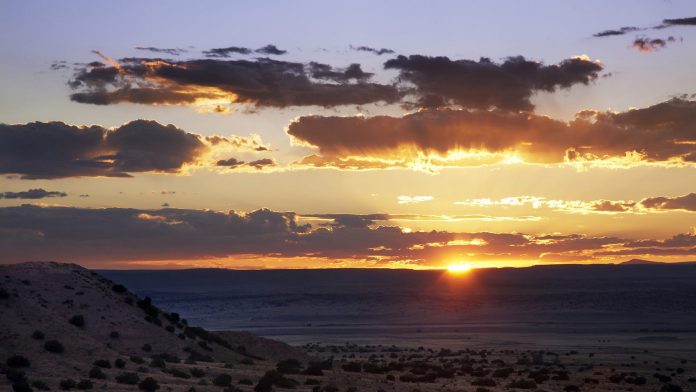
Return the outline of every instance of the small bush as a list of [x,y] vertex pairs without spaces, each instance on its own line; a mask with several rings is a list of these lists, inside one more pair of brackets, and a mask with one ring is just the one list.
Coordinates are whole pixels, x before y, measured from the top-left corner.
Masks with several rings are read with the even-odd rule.
[[158,390],[160,387],[157,381],[151,377],[147,377],[141,382],[140,382],[138,386],[140,390],[147,391],[149,392]]
[[139,356],[131,356],[130,359],[133,363],[138,364],[142,364],[146,361],[141,357]]
[[18,382],[13,384],[12,387],[14,392],[33,392],[33,389],[26,382],[22,381],[23,382]]
[[525,389],[536,389],[537,385],[536,381],[530,380],[516,380],[507,385],[508,388]]
[[170,374],[175,377],[177,378],[190,379],[191,377],[189,374],[181,370],[175,368],[171,368],[170,370]]
[[70,318],[69,323],[75,326],[80,328],[84,327],[85,323],[85,320],[83,316],[81,315],[74,315],[74,316]]
[[139,377],[136,373],[126,372],[127,373],[122,373],[117,376],[115,378],[118,383],[130,385],[135,385],[140,381]]
[[85,379],[81,379],[77,384],[77,389],[84,390],[92,389],[93,387],[93,383],[91,380]]
[[151,367],[164,368],[166,367],[166,363],[165,362],[162,358],[158,357],[153,357],[149,365]]
[[37,330],[32,333],[31,337],[36,340],[43,340],[45,337],[44,333],[38,330]]
[[94,361],[93,365],[102,368],[111,368],[111,363],[107,360],[103,359],[99,359]]
[[169,325],[165,327],[165,330],[171,333],[174,333],[175,332],[175,328],[171,325]]
[[112,331],[111,333],[110,331],[109,337],[113,339],[119,339],[120,337],[120,333],[117,331]]
[[240,364],[249,365],[253,365],[254,363],[254,361],[250,358],[244,358],[239,361]]
[[127,291],[126,287],[120,284],[117,284],[112,287],[112,289],[113,291],[120,294],[124,293]]
[[9,368],[5,370],[5,372],[6,378],[10,381],[15,383],[20,382],[26,381],[26,375],[24,371],[16,368]]
[[114,361],[114,363],[115,367],[121,369],[125,367],[126,363],[125,359],[119,358]]
[[27,358],[20,355],[14,355],[10,357],[6,360],[6,362],[7,366],[12,367],[28,367],[30,366],[30,362]]
[[191,368],[190,371],[191,375],[199,378],[205,376],[205,372],[202,369],[198,368]]
[[71,379],[65,379],[60,381],[59,385],[62,390],[71,390],[71,389],[76,387],[77,386],[77,382],[75,380]]
[[31,383],[32,387],[36,388],[36,389],[45,391],[50,390],[50,388],[45,382],[40,380],[37,380]]
[[149,344],[145,344],[140,348],[144,351],[147,352],[151,352],[152,350],[152,346]]
[[107,377],[103,371],[98,367],[93,367],[88,374],[89,378],[96,379],[106,379]]
[[220,374],[213,379],[213,384],[217,386],[224,387],[230,386],[232,381],[232,377],[226,374]]
[[277,363],[276,368],[280,373],[289,374],[299,374],[302,366],[300,362],[296,359],[287,359],[281,361]]
[[61,342],[60,342],[56,340],[47,340],[44,345],[44,349],[52,353],[60,353],[64,352],[64,348]]
[[238,384],[243,385],[253,385],[253,382],[251,380],[247,379],[240,379],[238,383]]
[[9,293],[6,289],[2,288],[0,288],[0,300],[8,299],[9,297]]

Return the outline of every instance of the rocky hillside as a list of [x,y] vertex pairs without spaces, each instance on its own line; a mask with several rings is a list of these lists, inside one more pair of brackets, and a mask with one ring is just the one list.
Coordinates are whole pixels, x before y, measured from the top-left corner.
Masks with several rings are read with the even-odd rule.
[[[147,298],[139,298],[122,286],[78,265],[41,262],[0,266],[0,361],[4,375],[0,381],[0,390],[13,388],[18,391],[52,389],[155,390],[156,387],[175,390],[187,390],[194,385],[197,391],[219,390],[228,384],[227,375],[236,382],[256,379],[280,360],[291,358],[306,360],[305,355],[290,346],[242,332],[215,333],[190,325],[181,316],[160,309]],[[252,390],[245,381],[238,388]]]

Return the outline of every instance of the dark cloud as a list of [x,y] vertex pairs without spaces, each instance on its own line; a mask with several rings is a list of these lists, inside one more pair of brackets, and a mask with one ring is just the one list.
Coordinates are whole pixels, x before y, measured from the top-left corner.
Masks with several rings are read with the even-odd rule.
[[257,107],[319,106],[330,107],[344,105],[361,105],[376,102],[395,103],[401,95],[395,86],[364,82],[370,75],[363,72],[359,66],[351,66],[345,69],[321,68],[325,73],[316,75],[328,81],[314,81],[312,74],[312,67],[299,63],[263,59],[249,60],[217,60],[213,59],[170,62],[159,59],[121,59],[119,65],[103,68],[82,68],[69,83],[76,92],[71,95],[72,101],[104,105],[125,102],[144,104],[163,104],[192,105],[201,99],[214,99],[253,105]]
[[251,49],[243,47],[231,46],[232,47],[220,48],[215,48],[202,52],[206,57],[215,58],[227,58],[234,54],[238,54],[247,55],[252,53]]
[[687,17],[687,18],[665,19],[662,21],[663,25],[672,26],[680,26],[687,25],[696,26],[696,17]]
[[607,245],[627,243],[623,239],[608,237],[589,237],[577,235],[536,236],[513,233],[456,233],[440,231],[406,232],[395,226],[370,227],[370,222],[382,216],[353,216],[346,214],[325,215],[335,223],[315,228],[299,224],[297,215],[290,212],[276,212],[264,209],[246,214],[205,210],[187,210],[167,208],[156,210],[145,210],[116,208],[94,209],[63,207],[24,206],[0,208],[0,262],[43,260],[103,262],[194,259],[248,255],[276,257],[321,257],[331,259],[373,259],[382,262],[405,260],[420,264],[436,265],[447,258],[474,255],[478,258],[536,259],[545,253],[571,254],[584,251],[584,259],[591,258],[592,251],[601,251]]
[[282,50],[276,47],[275,45],[270,44],[255,50],[256,53],[259,53],[269,55],[282,55],[287,53],[287,51],[286,50]]
[[68,193],[56,191],[47,191],[38,187],[37,189],[31,189],[27,191],[13,192],[0,192],[0,199],[38,199],[56,197],[66,197]]
[[665,39],[659,38],[637,37],[632,43],[632,47],[642,52],[647,53],[654,52],[665,47],[668,42],[675,42],[676,40],[673,36],[669,36],[669,37]]
[[178,48],[169,48],[147,47],[142,47],[138,46],[134,48],[137,50],[146,51],[147,51],[155,53],[162,53],[177,56],[187,52],[187,50]]
[[507,58],[503,63],[496,63],[486,58],[482,58],[478,61],[468,60],[451,60],[447,57],[431,57],[419,55],[412,55],[408,57],[402,56],[389,60],[384,64],[385,68],[398,70],[400,80],[413,84],[415,88],[410,92],[418,100],[414,105],[418,107],[440,107],[455,105],[467,108],[485,109],[496,108],[508,110],[532,110],[533,106],[530,101],[532,94],[539,91],[553,91],[559,88],[568,88],[575,84],[586,84],[595,79],[603,68],[600,63],[579,57],[567,59],[555,65],[545,65],[539,62],[526,60],[523,56]]
[[604,37],[622,35],[632,32],[642,30],[639,28],[630,26],[626,26],[621,28],[617,30],[605,30],[601,32],[597,33],[592,36],[596,37]]
[[267,158],[260,159],[248,162],[241,161],[235,158],[228,158],[230,159],[221,160],[217,161],[217,166],[223,166],[232,169],[243,167],[250,167],[259,170],[269,166],[274,166],[277,164],[273,159]]
[[351,45],[351,49],[356,51],[360,51],[372,53],[377,54],[375,55],[391,54],[395,53],[395,51],[391,49],[383,48],[379,49],[366,46],[358,46],[356,47]]
[[25,179],[54,178],[84,176],[98,176],[125,177],[134,172],[178,172],[184,164],[193,162],[208,149],[201,136],[189,133],[170,125],[163,125],[153,121],[136,120],[110,131],[100,126],[78,127],[59,122],[42,123],[38,122],[16,125],[0,124],[0,174],[19,174]]
[[691,193],[683,196],[673,197],[653,197],[644,199],[639,203],[645,208],[657,210],[679,210],[696,212],[696,193]]
[[235,168],[244,164],[246,163],[235,158],[230,158],[228,159],[222,160],[218,160],[216,164],[218,165],[216,166],[224,166],[232,168]]
[[[349,168],[369,168],[395,166],[404,166],[425,160],[437,166],[466,166],[500,162],[511,154],[533,163],[585,162],[612,159],[627,159],[627,165],[639,161],[651,162],[696,163],[696,102],[677,98],[650,107],[622,112],[605,112],[585,111],[578,113],[576,120],[564,122],[537,115],[496,111],[438,110],[424,110],[401,117],[381,116],[370,117],[302,116],[289,125],[287,133],[302,143],[319,148],[320,156],[315,155],[303,164],[341,167],[342,163]],[[487,155],[447,160],[448,154],[457,152],[475,152]]]
[[372,73],[367,73],[362,70],[360,64],[355,63],[350,65],[344,69],[337,69],[330,66],[330,65],[313,62],[309,63],[309,72],[311,76],[316,79],[324,79],[344,83],[351,80],[364,82],[371,78],[374,74]]

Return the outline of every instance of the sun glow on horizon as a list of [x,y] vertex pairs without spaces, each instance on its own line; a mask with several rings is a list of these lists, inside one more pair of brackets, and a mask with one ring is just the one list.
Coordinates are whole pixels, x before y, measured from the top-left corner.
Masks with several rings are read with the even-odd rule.
[[456,264],[452,264],[447,267],[447,271],[454,274],[460,274],[465,273],[471,270],[472,268],[471,264],[467,263],[458,263]]

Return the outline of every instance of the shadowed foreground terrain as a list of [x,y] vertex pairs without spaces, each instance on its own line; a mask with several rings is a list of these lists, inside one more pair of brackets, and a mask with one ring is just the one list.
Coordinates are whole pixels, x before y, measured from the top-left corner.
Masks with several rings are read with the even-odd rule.
[[[288,273],[284,271],[249,272],[229,271],[144,271],[104,272],[114,281],[75,265],[51,263],[27,263],[0,267],[0,362],[3,374],[0,390],[161,390],[184,391],[252,391],[291,390],[324,392],[391,391],[441,391],[464,392],[509,391],[646,391],[674,392],[696,390],[696,339],[688,321],[693,303],[688,295],[693,289],[687,271],[612,269],[602,276],[591,270],[550,270],[482,271],[471,276],[467,287],[477,287],[478,296],[432,272],[421,274],[383,271],[368,275],[361,271]],[[229,315],[249,312],[256,318],[265,313],[263,330],[284,332],[285,341],[305,342],[295,347],[244,332],[209,331],[193,326],[189,313],[208,326],[201,314],[214,314],[216,308],[224,314],[216,323],[243,324]],[[143,287],[187,311],[176,314],[157,308],[148,297],[139,298],[125,287],[142,294]],[[638,328],[620,320],[628,300],[633,300],[635,317],[648,317]],[[328,314],[337,324],[298,325],[308,319],[321,321]],[[586,315],[607,317],[585,326],[577,324]],[[511,298],[520,298],[495,312],[489,308]],[[362,310],[367,318],[360,326],[353,318]],[[477,315],[483,319],[474,326],[463,321]],[[647,285],[640,276],[650,276],[661,284]],[[391,311],[385,301],[402,298]],[[510,320],[535,309],[515,325]],[[323,275],[325,280],[307,280],[308,275]],[[634,299],[627,297],[626,287],[634,287]],[[547,321],[565,319],[559,327]],[[640,305],[648,295],[659,296]],[[352,292],[356,298],[338,300]],[[467,298],[466,307],[454,299]],[[623,287],[615,283],[629,276]],[[298,313],[298,318],[286,317],[292,311]],[[545,322],[533,321],[545,313]],[[593,280],[594,290],[588,290],[588,282]],[[352,323],[340,318],[345,313]],[[236,310],[230,301],[241,305]]]

